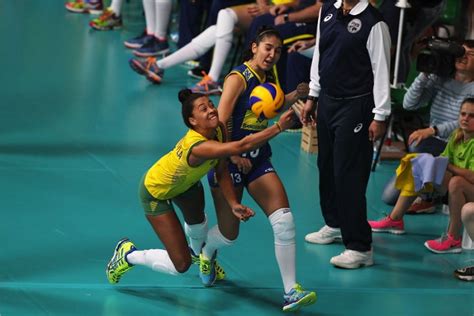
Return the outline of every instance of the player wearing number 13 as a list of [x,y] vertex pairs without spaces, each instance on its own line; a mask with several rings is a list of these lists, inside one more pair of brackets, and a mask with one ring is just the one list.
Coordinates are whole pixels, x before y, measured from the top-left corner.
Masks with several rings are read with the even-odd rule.
[[[256,149],[238,156],[232,156],[229,170],[232,176],[239,201],[241,200],[244,186],[268,217],[274,233],[275,252],[285,290],[283,307],[283,311],[292,311],[316,302],[316,293],[309,291],[305,291],[296,283],[295,262],[295,230],[293,217],[285,190],[270,161],[271,149],[270,144],[266,143]],[[237,67],[226,77],[218,109],[220,120],[229,127],[228,132],[232,141],[238,140],[266,128],[268,121],[252,112],[249,97],[254,87],[264,82],[277,83],[276,74],[272,71],[280,56],[282,45],[281,37],[276,29],[261,29],[256,38],[251,44],[251,53],[243,64]],[[209,231],[207,243],[202,251],[201,264],[208,262],[212,264],[216,256],[216,250],[225,246],[230,246],[238,236],[239,230],[239,220],[233,216],[224,198],[225,188],[218,188],[214,176],[210,172],[209,179],[218,219],[218,224]],[[285,107],[295,102],[298,97],[305,97],[309,89],[300,88],[285,96]],[[204,283],[208,280],[205,275],[201,277]]]

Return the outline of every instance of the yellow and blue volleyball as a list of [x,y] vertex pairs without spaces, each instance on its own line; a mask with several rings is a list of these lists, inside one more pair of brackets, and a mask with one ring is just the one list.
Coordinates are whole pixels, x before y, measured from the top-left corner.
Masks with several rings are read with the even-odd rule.
[[264,83],[255,87],[252,91],[249,98],[249,103],[251,107],[252,112],[260,119],[270,119],[275,117],[282,109],[284,102],[285,97],[283,92],[280,87],[273,83]]

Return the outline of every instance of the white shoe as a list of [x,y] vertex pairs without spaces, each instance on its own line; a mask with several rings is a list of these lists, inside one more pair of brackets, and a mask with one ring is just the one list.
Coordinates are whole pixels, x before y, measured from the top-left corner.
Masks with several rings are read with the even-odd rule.
[[373,265],[373,252],[372,250],[365,252],[363,252],[352,250],[347,249],[339,255],[331,258],[330,263],[337,267],[349,269],[356,269],[365,266],[369,266]]
[[328,225],[324,225],[319,231],[308,234],[305,236],[305,240],[310,243],[321,244],[328,244],[333,242],[337,240],[341,240],[342,239],[341,232],[339,228],[334,228],[328,226]]

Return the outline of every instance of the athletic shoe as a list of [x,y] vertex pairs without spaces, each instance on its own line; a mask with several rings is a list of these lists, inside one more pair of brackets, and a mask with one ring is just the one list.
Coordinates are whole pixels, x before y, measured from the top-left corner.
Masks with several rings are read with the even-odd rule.
[[133,51],[133,54],[139,57],[149,57],[156,56],[168,53],[170,49],[169,50],[169,45],[167,40],[160,40],[154,37],[153,38],[149,40],[145,43],[139,48]]
[[285,312],[291,312],[299,310],[301,307],[305,306],[310,305],[316,302],[317,298],[316,293],[312,291],[307,291],[302,288],[300,284],[296,284],[287,294],[284,294],[284,302],[282,310]]
[[198,79],[202,79],[206,74],[209,70],[210,69],[206,69],[200,66],[198,66],[189,70],[187,73],[189,76]]
[[201,252],[200,257],[200,277],[202,282],[204,286],[209,287],[213,285],[216,279],[216,274],[215,263],[216,253],[218,252],[215,252],[211,259],[206,258]]
[[119,282],[122,275],[134,266],[126,261],[126,256],[136,250],[135,245],[127,238],[123,238],[118,242],[116,246],[112,257],[108,263],[106,269],[106,275],[108,280],[110,284],[115,284]]
[[82,0],[76,0],[74,1],[66,2],[65,7],[68,11],[76,13],[86,13],[97,14],[101,14],[103,10],[103,5],[102,0],[92,3],[86,2]]
[[308,234],[305,236],[305,240],[310,243],[321,244],[327,244],[332,243],[337,240],[341,240],[342,239],[341,232],[339,228],[334,228],[328,226],[328,225],[324,225],[319,231]]
[[103,31],[112,30],[118,29],[122,27],[122,19],[120,16],[116,16],[114,12],[109,8],[107,8],[100,17],[91,21],[90,21],[89,25],[94,29]]
[[386,232],[394,234],[403,234],[405,233],[404,228],[404,224],[403,219],[396,221],[391,219],[390,216],[388,216],[384,218],[376,221],[368,221],[368,222],[371,227],[373,232]]
[[153,39],[155,37],[152,35],[148,35],[145,30],[141,35],[125,41],[124,42],[125,47],[132,49],[136,49],[140,48],[149,41]]
[[150,57],[145,60],[141,60],[139,59],[133,58],[129,60],[129,64],[133,70],[139,74],[144,76],[153,83],[158,84],[162,81],[164,74],[164,70],[160,68],[156,65],[156,58]]
[[461,268],[454,271],[454,274],[458,279],[468,281],[474,281],[474,266],[470,266],[462,268]]
[[361,267],[373,265],[373,252],[372,250],[364,252],[347,249],[339,255],[331,258],[330,263],[337,267],[341,268],[350,269],[356,269]]
[[446,253],[458,253],[462,252],[461,242],[462,243],[461,238],[455,240],[452,235],[448,234],[440,237],[440,238],[433,240],[429,240],[424,243],[425,247],[432,252],[441,254]]
[[[225,279],[225,272],[223,268],[218,264],[217,259],[215,262],[216,280],[217,281],[219,281]],[[191,255],[192,264],[197,265],[201,264],[200,263],[200,257],[193,252],[192,248],[189,248]]]
[[191,91],[195,93],[220,95],[222,92],[222,87],[208,75],[206,73],[202,79],[202,80],[192,87],[190,87]]
[[422,197],[417,197],[410,207],[409,208],[406,213],[407,214],[412,215],[425,213],[423,214],[431,214],[435,212],[436,210],[436,206],[434,202],[435,201],[426,201],[421,198]]

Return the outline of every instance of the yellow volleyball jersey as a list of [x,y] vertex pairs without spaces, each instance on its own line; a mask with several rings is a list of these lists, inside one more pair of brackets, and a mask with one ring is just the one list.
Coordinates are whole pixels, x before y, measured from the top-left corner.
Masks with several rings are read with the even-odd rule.
[[[191,150],[196,145],[209,139],[193,130],[191,128],[186,134],[176,145],[173,150],[158,160],[148,171],[145,178],[145,186],[151,195],[156,198],[162,200],[171,199],[186,191],[196,183],[210,170],[217,165],[218,159],[207,160],[196,168],[189,165],[188,160]],[[217,141],[223,142],[223,133],[221,128],[217,128]]]

